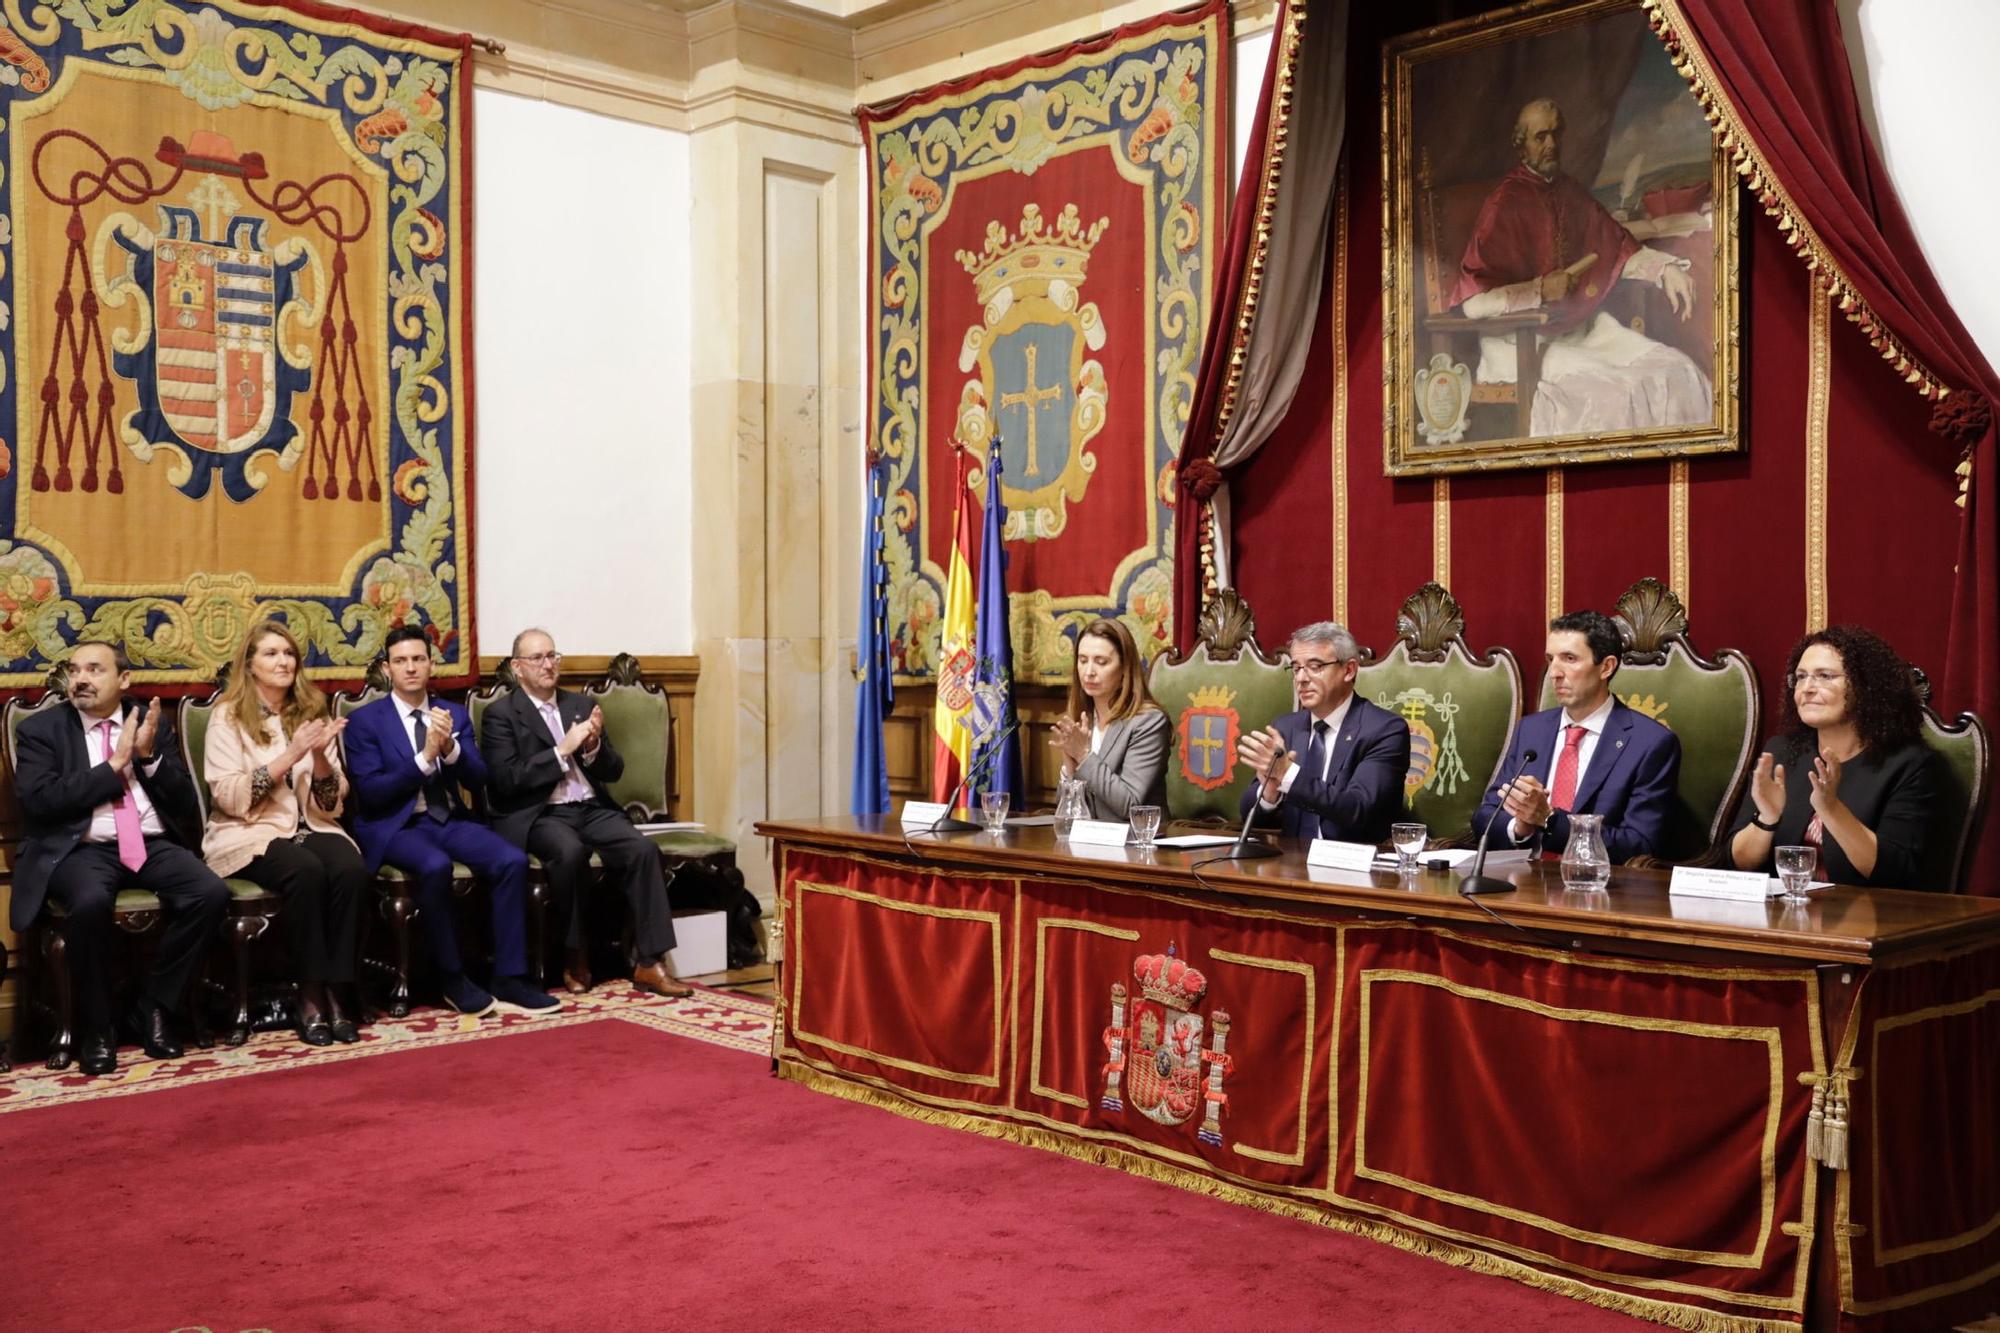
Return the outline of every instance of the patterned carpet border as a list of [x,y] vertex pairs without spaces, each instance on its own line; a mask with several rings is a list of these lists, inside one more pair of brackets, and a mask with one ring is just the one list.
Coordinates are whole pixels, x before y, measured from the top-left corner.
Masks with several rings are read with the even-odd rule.
[[109,1077],[87,1077],[72,1069],[50,1072],[37,1061],[0,1076],[0,1115],[224,1080],[278,1070],[315,1067],[334,1062],[608,1020],[623,1021],[748,1054],[768,1056],[771,1050],[772,1007],[768,1002],[729,992],[700,988],[688,999],[668,1000],[632,988],[605,985],[582,997],[560,996],[565,1008],[557,1017],[536,1019],[510,1014],[475,1018],[440,1009],[420,1008],[404,1019],[381,1018],[361,1030],[361,1041],[351,1046],[310,1048],[289,1031],[257,1033],[243,1047],[192,1051],[177,1061],[150,1061],[134,1047],[121,1047],[119,1069]]

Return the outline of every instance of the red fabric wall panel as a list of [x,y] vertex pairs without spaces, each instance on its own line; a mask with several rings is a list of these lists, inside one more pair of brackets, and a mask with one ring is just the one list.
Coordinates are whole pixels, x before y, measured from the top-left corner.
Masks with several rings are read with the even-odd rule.
[[[1950,457],[1925,427],[1929,410],[1836,311],[1828,327],[1824,541],[1818,558],[1808,548],[1811,293],[1806,275],[1768,218],[1748,207],[1742,274],[1745,453],[1689,459],[1686,522],[1688,573],[1683,595],[1698,649],[1737,648],[1751,655],[1764,689],[1767,726],[1775,720],[1788,650],[1808,626],[1808,579],[1821,559],[1828,618],[1869,624],[1938,681],[1941,675],[1958,518]],[[1397,608],[1437,567],[1435,486],[1431,479],[1392,480],[1382,475],[1379,199],[1372,163],[1355,167],[1349,197],[1348,351],[1342,365],[1319,328],[1314,343],[1347,378],[1345,617],[1361,642],[1382,653],[1393,640]],[[1262,642],[1275,646],[1291,626],[1342,601],[1328,576],[1337,503],[1332,470],[1331,375],[1308,378],[1280,434],[1230,478],[1236,502],[1236,584],[1258,615]],[[1529,701],[1537,698],[1550,581],[1546,472],[1454,475],[1449,482],[1447,583],[1464,610],[1472,646],[1514,649],[1529,677]],[[1564,469],[1560,607],[1609,609],[1631,582],[1648,575],[1672,582],[1672,465],[1663,461]]]

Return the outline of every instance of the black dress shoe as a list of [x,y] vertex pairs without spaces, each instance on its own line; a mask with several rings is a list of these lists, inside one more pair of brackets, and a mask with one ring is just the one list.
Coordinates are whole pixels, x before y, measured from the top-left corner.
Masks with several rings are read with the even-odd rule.
[[80,1070],[84,1075],[97,1076],[113,1073],[116,1069],[115,1047],[108,1035],[100,1034],[85,1038],[81,1044],[80,1057]]
[[332,1039],[342,1044],[353,1044],[359,1041],[357,1026],[341,997],[339,985],[331,985],[327,987],[328,1010],[328,1021]]
[[317,1012],[308,1012],[302,1009],[296,1020],[296,1031],[301,1041],[310,1046],[323,1047],[331,1045],[334,1040],[330,1026],[325,1017]]
[[165,1010],[157,1006],[147,1006],[135,1016],[134,1025],[140,1043],[148,1058],[156,1060],[180,1059],[184,1054],[184,1050],[174,1035],[170,1018]]

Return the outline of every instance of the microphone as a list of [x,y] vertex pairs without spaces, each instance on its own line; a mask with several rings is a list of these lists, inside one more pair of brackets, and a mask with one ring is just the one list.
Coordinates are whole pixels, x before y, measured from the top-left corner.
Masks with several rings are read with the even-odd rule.
[[[1471,873],[1460,880],[1458,893],[1467,896],[1515,891],[1516,886],[1507,880],[1485,876],[1484,871],[1491,831],[1495,823],[1505,810],[1504,799],[1489,818],[1481,834],[1476,858]],[[1515,771],[1502,786],[1502,791],[1511,786],[1537,758],[1537,752],[1531,749],[1525,752]]]
[[1228,850],[1205,859],[1214,861],[1259,859],[1281,855],[1281,849],[1263,840],[1252,840],[1249,835],[1252,825],[1259,810],[1258,792],[1265,781],[1276,774],[1279,764],[1287,758],[1287,752],[1281,748],[1273,756],[1265,772],[1258,774],[1252,788],[1252,799],[1235,842]]
[[957,805],[959,797],[970,783],[990,766],[1002,750],[1004,741],[1020,728],[1021,722],[1018,715],[997,734],[975,743],[975,749],[982,745],[986,748],[979,760],[971,766],[947,799],[944,808],[930,825],[919,831],[925,833],[979,831],[979,824],[951,817],[950,813]]

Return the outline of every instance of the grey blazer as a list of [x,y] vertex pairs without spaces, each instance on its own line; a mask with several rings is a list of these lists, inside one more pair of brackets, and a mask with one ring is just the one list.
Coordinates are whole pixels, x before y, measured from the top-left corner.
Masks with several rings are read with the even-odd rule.
[[1093,819],[1125,821],[1132,805],[1154,805],[1166,807],[1166,769],[1172,725],[1165,712],[1154,705],[1130,718],[1108,724],[1098,749],[1084,757],[1075,772],[1085,783]]

